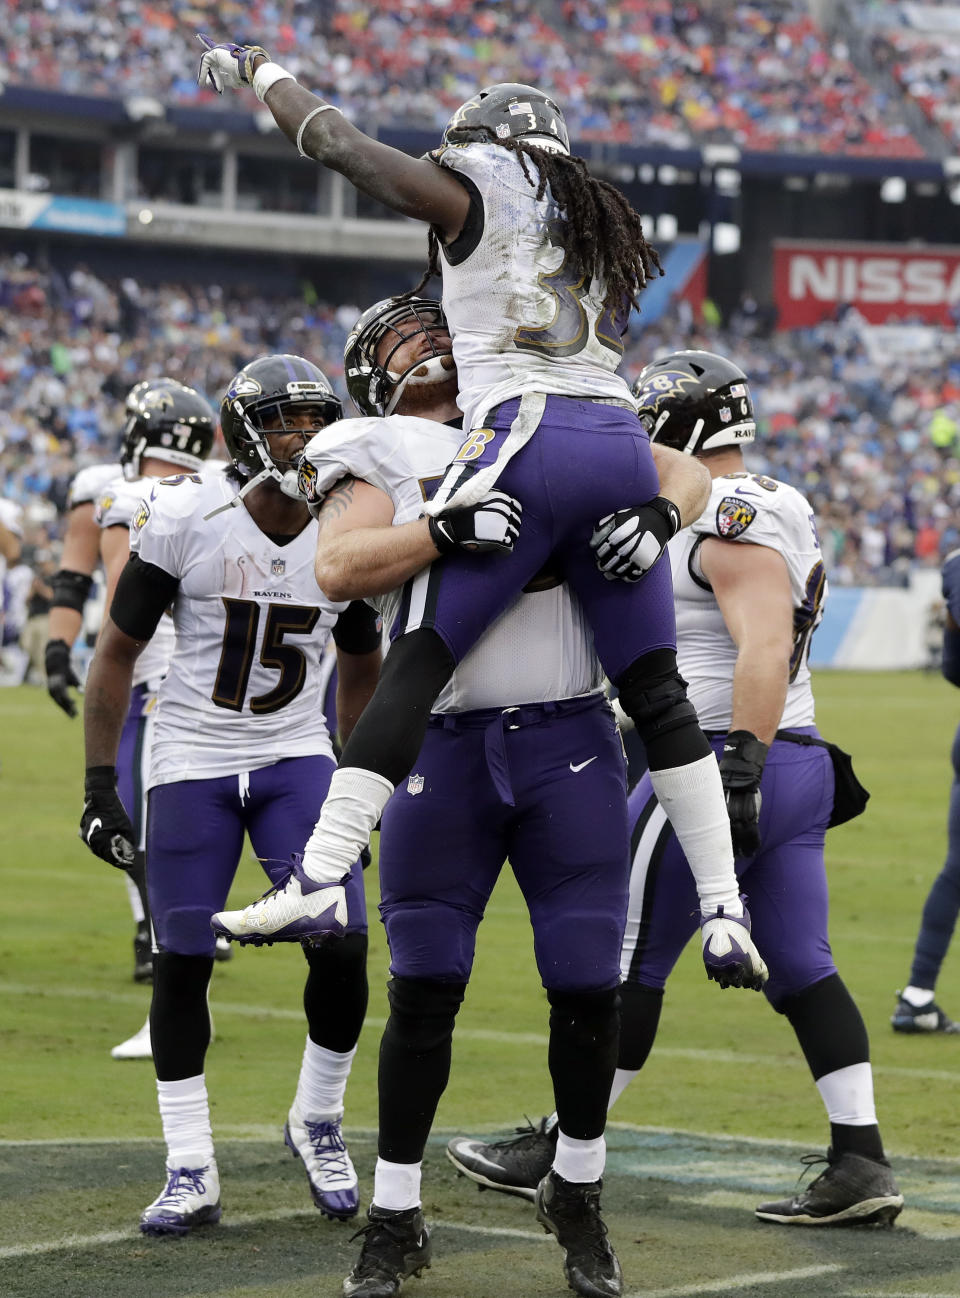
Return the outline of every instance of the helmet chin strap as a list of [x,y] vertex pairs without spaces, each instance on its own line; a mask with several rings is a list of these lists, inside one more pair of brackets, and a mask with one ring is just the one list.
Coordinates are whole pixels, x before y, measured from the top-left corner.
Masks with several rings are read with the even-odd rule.
[[203,516],[203,521],[208,521],[219,514],[239,505],[254,488],[271,479],[276,481],[283,487],[284,475],[278,467],[270,458],[262,442],[260,433],[253,426],[244,414],[243,423],[255,446],[263,467],[261,471],[253,476],[230,500]]
[[389,369],[386,374],[395,384],[390,399],[383,410],[386,417],[392,414],[403,392],[408,385],[421,385],[434,384],[454,378],[455,372],[451,364],[449,368],[442,363],[446,360],[452,361],[451,353],[442,353],[419,363],[402,376],[395,376]]

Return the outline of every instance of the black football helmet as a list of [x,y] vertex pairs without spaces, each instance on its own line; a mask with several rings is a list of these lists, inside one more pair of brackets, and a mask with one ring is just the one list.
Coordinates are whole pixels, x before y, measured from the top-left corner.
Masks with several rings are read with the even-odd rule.
[[284,416],[294,409],[300,412],[306,409],[314,416],[312,429],[301,430],[309,437],[343,416],[342,404],[322,371],[310,361],[295,355],[275,354],[258,357],[237,373],[231,381],[220,407],[221,428],[230,456],[242,475],[250,479],[249,486],[269,478],[282,483],[285,472],[295,466],[273,458],[263,424],[265,417],[279,418],[279,425],[268,431],[287,431]]
[[215,415],[209,403],[199,392],[170,377],[142,380],[132,388],[125,400],[126,417],[120,459],[125,477],[130,481],[139,477],[142,458],[153,457],[193,471],[198,470],[212,449],[216,430]]
[[569,135],[562,111],[557,103],[541,89],[521,83],[499,83],[481,89],[454,113],[443,132],[443,146],[478,142],[491,142],[490,132],[497,139],[521,138],[536,146],[570,154]]
[[688,454],[695,454],[726,446],[741,446],[754,440],[756,427],[753,405],[746,375],[738,366],[723,357],[706,351],[689,350],[674,353],[646,366],[631,389],[638,402],[638,413],[648,428],[650,439]]
[[[348,336],[344,351],[344,364],[347,387],[356,408],[365,416],[385,416],[392,413],[405,387],[410,383],[435,382],[444,377],[454,378],[455,370],[444,367],[441,358],[452,354],[451,346],[438,347],[429,330],[439,328],[448,331],[446,318],[439,301],[420,297],[402,299],[388,298],[375,303],[360,316]],[[425,337],[430,350],[401,373],[390,370],[390,363],[397,349],[417,331]],[[400,332],[397,325],[412,318],[416,319],[419,329],[406,334]],[[385,338],[389,339],[390,345],[385,357],[378,361],[377,355]]]

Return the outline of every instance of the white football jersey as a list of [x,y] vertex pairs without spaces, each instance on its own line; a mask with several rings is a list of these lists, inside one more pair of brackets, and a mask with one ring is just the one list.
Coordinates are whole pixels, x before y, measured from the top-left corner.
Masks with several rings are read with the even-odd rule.
[[243,773],[292,757],[333,753],[323,711],[320,662],[332,628],[348,602],[330,602],[318,588],[314,575],[317,524],[313,521],[291,542],[280,546],[260,530],[242,504],[210,517],[204,517],[235,497],[239,488],[226,476],[187,474],[156,481],[132,522],[131,547],[141,558],[180,580],[173,608],[176,644],[170,668],[160,688],[149,785]]
[[[543,591],[525,592],[491,625],[459,666],[433,706],[434,712],[453,712],[573,697],[600,688],[603,676],[580,604],[564,582]],[[317,490],[324,492],[347,473],[384,491],[394,503],[394,526],[417,520],[461,441],[463,430],[421,418],[395,415],[389,417],[342,420],[316,434],[303,454],[317,472]],[[402,591],[398,589],[376,600],[388,631],[400,607]],[[414,600],[418,583],[427,579],[428,568],[409,583]]]
[[465,430],[479,427],[492,407],[525,392],[617,398],[632,406],[634,402],[626,381],[616,373],[624,352],[620,331],[626,320],[616,321],[604,306],[605,284],[595,279],[584,289],[556,235],[560,212],[548,188],[541,200],[536,198],[539,174],[534,162],[527,160],[528,180],[516,155],[494,144],[475,143],[443,147],[430,155],[439,164],[466,178],[482,203],[482,231],[470,240],[476,245],[464,256],[455,244],[449,251],[441,244],[442,298],[453,341]]
[[676,604],[678,665],[703,728],[708,731],[726,731],[731,724],[733,672],[738,652],[715,598],[704,577],[699,560],[699,548],[705,537],[719,537],[738,544],[767,546],[782,555],[788,569],[794,610],[794,640],[790,666],[790,679],[780,726],[786,728],[814,724],[814,703],[807,660],[810,638],[822,618],[828,588],[814,516],[810,503],[792,486],[761,475],[737,472],[713,479],[709,503],[699,519],[669,542]]
[[[128,482],[122,475],[115,478],[102,489],[95,505],[94,517],[101,530],[122,526],[129,533],[130,525],[144,497],[150,493],[155,479],[143,477]],[[152,638],[139,655],[135,664],[133,685],[147,684],[153,692],[158,688],[161,679],[167,672],[174,648],[175,634],[172,618],[169,611],[161,619]]]
[[73,478],[68,491],[67,510],[83,504],[95,503],[108,484],[123,476],[123,467],[118,463],[99,465],[92,465],[80,470]]

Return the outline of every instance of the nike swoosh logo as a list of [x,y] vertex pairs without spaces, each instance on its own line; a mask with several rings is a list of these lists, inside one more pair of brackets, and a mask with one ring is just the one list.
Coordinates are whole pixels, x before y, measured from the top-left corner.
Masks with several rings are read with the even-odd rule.
[[596,755],[578,764],[569,763],[570,772],[577,773],[597,759]]
[[93,833],[102,828],[102,820],[99,818],[95,818],[88,829],[85,842],[89,845]]

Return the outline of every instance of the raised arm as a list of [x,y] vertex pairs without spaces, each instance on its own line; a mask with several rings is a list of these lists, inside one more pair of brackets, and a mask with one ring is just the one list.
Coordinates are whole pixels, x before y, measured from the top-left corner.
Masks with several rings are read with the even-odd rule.
[[402,214],[437,226],[449,242],[461,230],[471,204],[466,190],[452,174],[426,159],[417,159],[376,141],[351,125],[337,109],[301,86],[259,47],[215,44],[201,34],[206,51],[201,60],[198,81],[219,91],[250,86],[271,112],[278,126],[304,157],[310,157],[345,176],[357,189]]

